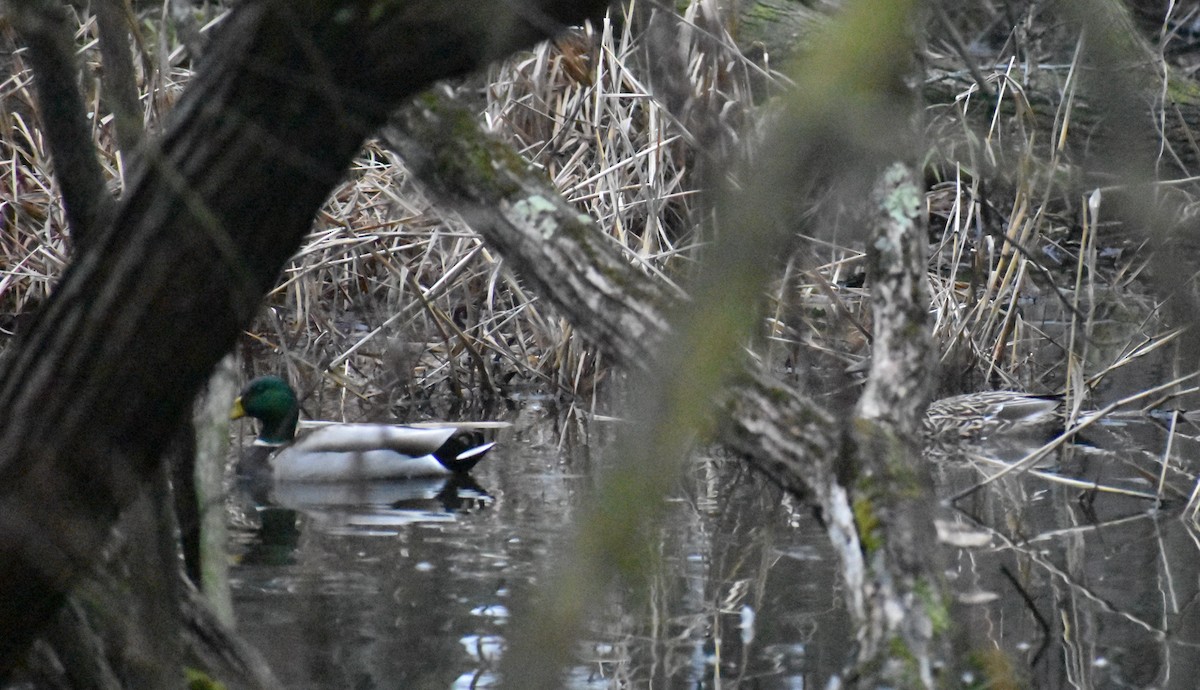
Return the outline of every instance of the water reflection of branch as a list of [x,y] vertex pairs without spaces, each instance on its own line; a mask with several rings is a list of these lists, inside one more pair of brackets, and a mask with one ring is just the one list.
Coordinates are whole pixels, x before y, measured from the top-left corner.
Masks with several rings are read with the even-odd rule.
[[1030,545],[1061,537],[1097,531],[1103,529],[1126,525],[1146,520],[1156,520],[1156,515],[1142,511],[1128,516],[1055,530],[1050,530],[1040,533],[1036,536],[1024,540],[1024,545]]
[[[1117,615],[1154,634],[1157,640],[1165,638],[1167,631],[1141,619],[1130,613],[1118,609],[1111,603],[1084,585],[1077,582],[1072,576],[1040,554],[1043,551],[1027,548],[1030,544],[1050,538],[1051,533],[1044,533],[1037,537],[1019,542],[1000,531],[976,519],[968,513],[959,511],[962,515],[1002,543],[995,551],[1006,549],[1027,557],[1030,561],[1038,565],[1047,573],[1058,578],[1072,590],[1098,605],[1103,611]],[[1155,515],[1141,513],[1083,527],[1060,531],[1056,534],[1073,534],[1082,531],[1097,531],[1102,528],[1108,528],[1145,519],[1154,521]]]
[[[1045,444],[1014,463],[1006,464],[1005,468],[950,498],[952,503],[981,489],[1008,474],[1029,472],[1031,467],[1050,453],[1074,439],[1077,434],[1103,419],[1108,415],[1121,407],[1146,398],[1163,391],[1172,388],[1197,376],[1200,372],[1192,372],[1151,388],[1123,398],[1085,416],[1083,420],[1072,426],[1053,440]],[[1158,497],[1146,495],[1141,497],[1154,498]]]
[[1030,662],[1030,666],[1035,666],[1050,644],[1050,627],[1047,621],[1041,614],[1031,596],[1006,565],[1002,565],[1000,571],[1013,587],[1025,604],[1027,609],[1034,618],[1042,632],[1042,641]]
[[[1034,469],[1028,469],[1023,473],[1049,482],[1100,493],[1107,493],[1148,500],[1159,500],[1158,495],[1142,491],[1110,485],[1101,484],[1094,480],[1078,479],[1053,472]],[[1007,469],[1013,464],[1000,459],[989,457],[985,455],[972,455],[971,460],[975,463],[979,463],[993,465]],[[956,495],[951,501],[956,501],[960,495]]]

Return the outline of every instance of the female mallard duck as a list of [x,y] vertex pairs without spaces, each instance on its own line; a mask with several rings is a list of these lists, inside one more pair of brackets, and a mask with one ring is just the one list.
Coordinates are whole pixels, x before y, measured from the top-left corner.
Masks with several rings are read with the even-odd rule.
[[469,472],[495,443],[475,444],[455,427],[419,428],[379,424],[335,424],[321,427],[296,439],[299,416],[299,406],[295,393],[289,384],[279,377],[264,376],[252,380],[234,402],[231,418],[254,417],[263,424],[254,445],[279,450],[271,460],[275,479],[295,481],[333,481],[398,479],[456,474]]
[[1060,409],[1062,402],[1061,396],[1042,396],[1025,394],[1013,391],[985,391],[943,398],[930,404],[924,419],[925,434],[928,439],[937,441],[978,439],[1000,433],[1047,433],[1062,420]]

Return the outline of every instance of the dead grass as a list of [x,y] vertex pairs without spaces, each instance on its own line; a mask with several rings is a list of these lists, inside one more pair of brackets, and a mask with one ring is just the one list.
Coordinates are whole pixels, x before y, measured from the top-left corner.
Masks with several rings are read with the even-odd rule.
[[[1038,36],[1021,35],[1020,50],[1001,48],[979,64],[997,98],[989,101],[974,87],[957,92],[954,103],[931,104],[930,209],[934,248],[930,268],[934,328],[941,350],[945,393],[985,386],[1084,393],[1097,385],[1097,375],[1128,359],[1148,334],[1167,332],[1154,300],[1126,285],[1142,268],[1132,252],[1113,258],[1107,252],[1122,243],[1087,205],[1087,191],[1078,185],[1064,133],[1072,122],[1076,74],[1070,63],[1049,67],[1015,60],[1038,55]],[[589,399],[608,377],[604,361],[551,310],[542,305],[456,217],[439,212],[408,181],[402,165],[370,143],[320,214],[309,237],[244,340],[250,371],[284,370],[307,391],[320,391],[346,404],[414,416],[445,413],[444,401],[476,402],[533,395]],[[481,120],[541,167],[568,199],[598,221],[634,263],[659,280],[679,281],[703,239],[703,190],[697,162],[713,145],[712,136],[659,106],[646,84],[642,35],[629,17],[615,17],[492,68]],[[871,321],[859,283],[861,248],[851,217],[828,211],[820,235],[798,239],[796,255],[781,258],[758,352],[778,370],[809,382],[833,376],[850,384],[868,353]],[[18,50],[0,88],[0,262],[0,325],[7,331],[48,294],[69,253],[57,191],[32,105],[28,71]],[[704,15],[695,3],[680,26],[689,99],[717,117],[724,148],[745,148],[760,117],[763,68],[737,52],[721,18]],[[185,50],[156,34],[157,16],[145,17],[139,73],[148,126],[172,103],[189,78]],[[1063,85],[1053,132],[1037,132],[1027,114],[1029,73],[1053,69]],[[109,118],[97,109],[94,134],[114,190],[121,184]],[[80,30],[89,102],[96,104],[94,22],[83,16]],[[993,25],[960,16],[963,31]]]
[[[0,276],[0,326],[7,332],[16,327],[17,317],[33,308],[48,296],[54,278],[66,267],[67,241],[61,230],[65,223],[43,138],[33,114],[30,73],[22,68],[0,84],[0,121],[4,134],[0,139],[0,248],[4,269]],[[20,67],[20,56],[12,59]]]

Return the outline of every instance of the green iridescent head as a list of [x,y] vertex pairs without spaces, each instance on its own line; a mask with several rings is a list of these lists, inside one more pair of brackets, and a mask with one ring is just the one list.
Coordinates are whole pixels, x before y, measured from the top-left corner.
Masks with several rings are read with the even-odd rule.
[[237,419],[248,416],[259,420],[263,424],[256,441],[268,445],[280,445],[288,443],[294,438],[299,415],[299,405],[294,391],[286,381],[276,376],[263,376],[252,380],[235,400],[231,414],[231,419]]

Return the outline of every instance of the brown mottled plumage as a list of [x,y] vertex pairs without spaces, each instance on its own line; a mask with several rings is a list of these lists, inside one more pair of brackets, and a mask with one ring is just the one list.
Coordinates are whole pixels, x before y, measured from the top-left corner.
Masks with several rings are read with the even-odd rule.
[[925,434],[929,440],[942,442],[958,440],[970,440],[1003,433],[1036,433],[1047,432],[1061,422],[1061,398],[1056,396],[1040,396],[1011,391],[986,391],[947,397],[931,403],[924,419]]

